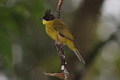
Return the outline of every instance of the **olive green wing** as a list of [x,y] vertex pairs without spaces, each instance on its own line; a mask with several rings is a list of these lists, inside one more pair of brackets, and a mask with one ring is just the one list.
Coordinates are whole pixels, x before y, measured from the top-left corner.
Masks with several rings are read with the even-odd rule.
[[61,34],[59,35],[66,38],[72,41],[74,41],[74,38],[67,27],[63,22],[58,19],[54,22],[54,24],[53,25],[55,30],[59,32],[57,33]]

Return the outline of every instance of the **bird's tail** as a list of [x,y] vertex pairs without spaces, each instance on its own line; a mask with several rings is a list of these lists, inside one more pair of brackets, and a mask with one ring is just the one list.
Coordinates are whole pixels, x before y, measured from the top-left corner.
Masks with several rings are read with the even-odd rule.
[[80,61],[84,64],[85,64],[85,62],[79,51],[76,49],[75,48],[74,52]]
[[75,43],[69,40],[67,43],[67,45],[73,52],[74,50],[74,52],[80,61],[84,64],[85,64],[85,62],[83,58],[78,50],[75,45]]

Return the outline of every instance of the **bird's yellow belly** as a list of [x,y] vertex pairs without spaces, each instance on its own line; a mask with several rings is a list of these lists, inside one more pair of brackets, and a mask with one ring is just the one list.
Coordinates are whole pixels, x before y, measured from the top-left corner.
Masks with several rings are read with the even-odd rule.
[[51,28],[46,28],[46,32],[48,35],[48,37],[49,35],[52,39],[57,40],[57,34],[55,30]]
[[50,36],[53,40],[57,41],[61,41],[59,42],[65,45],[66,45],[66,44],[68,40],[68,39],[59,35],[56,31],[57,30],[52,29],[54,28],[48,28],[50,29],[46,28],[46,31],[49,37]]

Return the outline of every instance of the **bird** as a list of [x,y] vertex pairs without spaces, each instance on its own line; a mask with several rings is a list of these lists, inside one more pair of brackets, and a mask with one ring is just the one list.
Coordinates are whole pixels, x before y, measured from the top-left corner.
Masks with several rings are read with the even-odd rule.
[[85,64],[85,62],[83,58],[80,53],[75,44],[75,40],[73,36],[68,28],[68,26],[63,22],[59,19],[55,17],[55,16],[51,14],[51,9],[50,9],[46,10],[46,11],[44,15],[43,18],[40,18],[40,21],[41,19],[44,26],[45,24],[45,28],[46,32],[48,35],[50,37],[57,42],[58,42],[64,45],[67,45],[69,49],[73,51],[76,55],[80,61],[81,62],[84,64]]

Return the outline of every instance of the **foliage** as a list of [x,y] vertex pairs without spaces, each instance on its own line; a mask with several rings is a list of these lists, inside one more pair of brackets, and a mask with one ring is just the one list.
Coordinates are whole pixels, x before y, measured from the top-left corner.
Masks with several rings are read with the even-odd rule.
[[25,34],[24,29],[25,29],[27,24],[30,24],[29,21],[36,21],[37,23],[37,20],[41,15],[43,12],[43,1],[41,0],[34,0],[36,1],[32,0],[30,1],[26,0],[14,1],[10,2],[10,0],[1,0],[0,3],[1,4],[0,7],[0,57],[2,57],[3,61],[2,59],[3,63],[7,66],[5,67],[12,67],[12,44],[15,43],[14,40],[14,38],[18,37],[21,38]]

